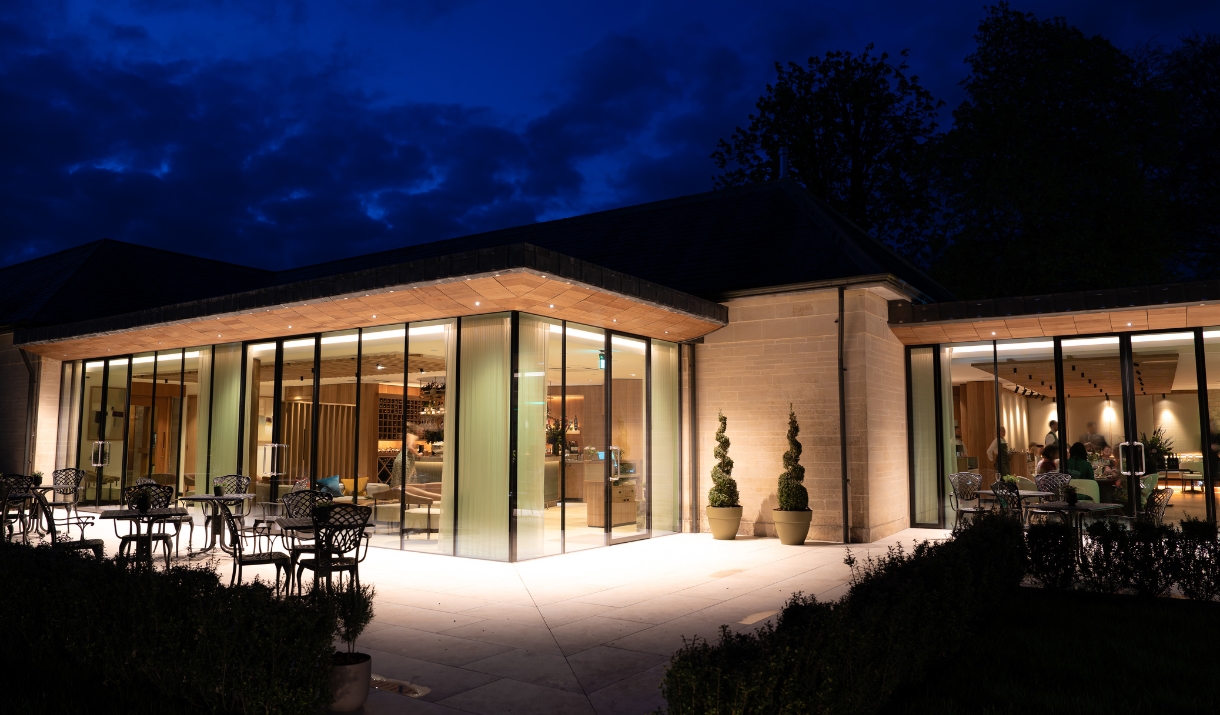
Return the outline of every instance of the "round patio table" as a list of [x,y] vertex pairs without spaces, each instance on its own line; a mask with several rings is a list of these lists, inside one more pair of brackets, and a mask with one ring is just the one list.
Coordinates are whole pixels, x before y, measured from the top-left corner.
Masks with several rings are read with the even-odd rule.
[[[99,519],[122,520],[134,522],[136,526],[136,534],[132,535],[137,548],[135,560],[140,563],[146,563],[151,569],[152,565],[152,526],[158,522],[169,518],[189,515],[184,507],[153,508],[143,512],[134,509],[124,508],[102,510],[99,515]],[[170,563],[169,548],[168,545],[165,560],[167,569]],[[140,531],[140,524],[145,525],[146,531]]]
[[210,540],[207,546],[197,554],[205,554],[215,549],[218,543],[223,543],[224,521],[220,513],[220,504],[234,504],[254,499],[256,495],[248,493],[241,494],[228,494],[220,496],[205,494],[179,497],[179,501],[199,503],[201,507],[211,509],[211,515],[206,517],[211,523]]

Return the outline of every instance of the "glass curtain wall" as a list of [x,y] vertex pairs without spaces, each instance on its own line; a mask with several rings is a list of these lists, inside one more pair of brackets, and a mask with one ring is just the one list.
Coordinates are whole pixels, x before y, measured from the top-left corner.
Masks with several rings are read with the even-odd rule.
[[[1102,460],[1119,468],[1119,445],[1128,441],[1119,336],[1061,339],[1063,386],[1063,402],[1061,436],[1055,462],[1057,472],[1073,472],[1074,477],[1089,478],[1073,465],[1077,460],[1086,459],[1092,462]],[[1125,504],[1129,514],[1131,509],[1131,481],[1135,482],[1135,498],[1148,489],[1152,479],[1136,475],[1134,480],[1116,472],[1112,484],[1108,478],[1099,485],[1099,497],[1101,484],[1107,487],[1106,495],[1115,503]],[[1136,390],[1141,390],[1142,375],[1137,375]],[[1050,460],[1046,458],[1043,471],[1050,471]]]
[[509,556],[509,497],[510,335],[510,319],[508,313],[462,318],[458,397],[458,478],[456,494],[456,555],[506,561]]
[[564,503],[565,549],[571,551],[606,545],[604,505],[606,443],[605,378],[607,358],[606,332],[596,328],[568,323],[565,330],[566,341],[564,400],[552,411],[557,413],[562,409],[564,424],[565,455],[563,463],[562,498]]
[[[603,509],[609,512],[613,539],[648,534],[648,446],[646,437],[649,433],[647,418],[648,393],[647,374],[649,362],[647,341],[613,334],[610,341],[611,404],[610,443],[608,448],[609,470],[608,505]],[[589,509],[591,514],[599,512],[591,499]]]
[[680,504],[679,415],[678,365],[679,349],[676,343],[653,340],[651,344],[651,396],[650,407],[651,483],[652,535],[680,532],[681,528]]
[[[234,472],[251,476],[258,501],[273,501],[299,480],[336,479],[344,499],[373,506],[374,545],[498,560],[522,560],[604,545],[613,540],[680,531],[678,346],[532,315],[505,313],[243,344],[233,343],[66,364],[58,461],[77,463],[88,470],[87,501],[116,503],[124,486],[148,475],[187,494],[209,491],[214,478]],[[103,464],[94,470],[94,445]]]
[[1056,461],[1059,457],[1059,414],[1053,339],[1038,339],[999,341],[996,348],[998,370],[999,424],[1010,446],[1008,474],[1018,477],[1020,488],[1033,490],[1036,475],[1057,468]]

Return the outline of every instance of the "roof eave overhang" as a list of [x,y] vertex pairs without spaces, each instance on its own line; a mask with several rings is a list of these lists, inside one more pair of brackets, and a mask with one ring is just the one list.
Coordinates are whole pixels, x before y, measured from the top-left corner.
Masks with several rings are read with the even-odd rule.
[[869,290],[888,300],[904,300],[916,302],[930,299],[927,295],[914,286],[892,274],[875,274],[797,283],[777,286],[770,286],[725,292],[717,297],[723,301],[742,298],[785,293],[838,289],[839,288]]
[[[723,305],[530,244],[511,244],[384,266],[82,322],[17,330],[13,341],[25,349],[59,359],[75,359],[146,350],[264,338],[285,335],[514,310],[521,310],[646,336],[677,341],[693,340],[728,323],[728,309]],[[416,297],[434,295],[451,308],[446,315],[420,314],[404,307]],[[195,342],[141,340],[140,334],[155,330],[198,335]],[[243,321],[252,322],[255,316],[278,327],[272,332],[243,327]],[[337,327],[333,318],[340,304],[352,317]],[[212,340],[204,341],[211,334],[200,327],[223,326]],[[491,299],[478,300],[484,288],[494,294]],[[511,276],[518,282],[510,289],[503,285]],[[310,320],[309,312],[325,320]],[[290,324],[293,315],[305,316]],[[115,347],[96,350],[107,343]]]

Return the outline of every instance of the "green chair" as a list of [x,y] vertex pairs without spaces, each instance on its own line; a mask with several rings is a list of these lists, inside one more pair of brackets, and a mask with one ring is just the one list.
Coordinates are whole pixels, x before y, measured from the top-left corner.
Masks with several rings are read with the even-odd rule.
[[1087,499],[1100,504],[1100,489],[1097,481],[1086,479],[1071,479],[1069,485],[1077,488],[1078,499]]

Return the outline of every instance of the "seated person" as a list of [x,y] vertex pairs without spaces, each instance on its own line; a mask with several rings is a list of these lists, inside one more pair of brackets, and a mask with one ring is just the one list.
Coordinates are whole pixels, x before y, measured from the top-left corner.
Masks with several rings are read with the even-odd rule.
[[1112,477],[1117,476],[1118,470],[1118,464],[1117,460],[1114,456],[1112,447],[1107,446],[1102,449],[1101,456],[1098,460],[1098,464],[1101,468],[1103,477]]
[[1075,479],[1081,479],[1094,480],[1095,476],[1092,464],[1089,462],[1085,445],[1081,442],[1077,442],[1072,444],[1069,450],[1069,456],[1064,465],[1063,471],[1069,474]]
[[1037,470],[1037,474],[1049,473],[1058,471],[1057,459],[1058,457],[1058,445],[1046,445],[1042,451],[1042,458],[1038,463]]

